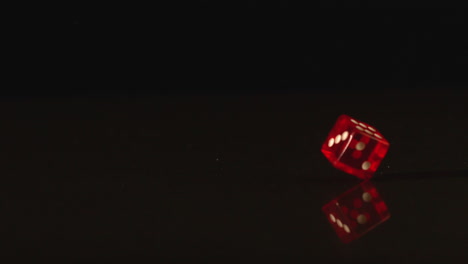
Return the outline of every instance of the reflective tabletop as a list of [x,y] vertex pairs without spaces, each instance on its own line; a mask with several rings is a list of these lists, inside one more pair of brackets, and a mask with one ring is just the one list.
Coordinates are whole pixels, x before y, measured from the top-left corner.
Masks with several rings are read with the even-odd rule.
[[[4,255],[72,257],[108,257],[153,256],[163,260],[224,262],[228,260],[308,263],[320,260],[324,263],[356,262],[361,263],[455,263],[460,260],[468,260],[468,215],[466,211],[468,182],[468,159],[466,94],[429,93],[423,94],[396,93],[383,95],[349,94],[306,94],[233,96],[159,96],[131,98],[64,98],[4,100],[0,107],[3,123],[0,133],[2,178],[0,188],[1,208],[0,229]],[[363,181],[334,168],[322,154],[320,148],[337,117],[346,113],[375,125],[390,142],[390,149],[371,181],[388,208],[390,217],[350,243],[342,243],[322,207]]]

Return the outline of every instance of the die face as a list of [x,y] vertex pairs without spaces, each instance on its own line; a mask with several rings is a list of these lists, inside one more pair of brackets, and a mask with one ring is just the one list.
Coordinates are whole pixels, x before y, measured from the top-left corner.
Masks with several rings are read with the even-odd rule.
[[334,200],[329,203],[325,205],[322,209],[332,227],[342,242],[347,243],[352,241],[357,238],[355,232],[352,232],[350,219],[348,217],[345,210],[342,209],[337,201]]
[[[340,195],[322,208],[330,223],[334,228],[337,234],[343,242],[347,243],[360,237],[382,223],[389,219],[390,214],[384,201],[374,185],[368,181],[366,181]],[[338,221],[339,218],[341,222],[341,229]],[[342,224],[346,222],[346,226]]]
[[335,167],[340,169],[347,173],[362,179],[367,179],[371,178],[378,168],[386,154],[389,147],[388,142],[374,139],[365,134],[357,132],[353,132],[350,141],[345,149],[343,150],[334,163]]
[[336,122],[329,134],[326,141],[322,144],[322,151],[325,156],[331,161],[333,160],[337,160],[341,155],[345,149],[347,144],[351,137],[349,129],[351,128],[351,122],[349,121],[349,117],[345,115],[341,115]]
[[346,115],[342,115],[338,119],[328,136],[322,147],[322,152],[329,161],[337,168],[347,173],[362,179],[369,179],[375,172],[378,168],[382,160],[388,151],[389,145],[388,141],[384,138],[378,130],[360,121],[358,121]]

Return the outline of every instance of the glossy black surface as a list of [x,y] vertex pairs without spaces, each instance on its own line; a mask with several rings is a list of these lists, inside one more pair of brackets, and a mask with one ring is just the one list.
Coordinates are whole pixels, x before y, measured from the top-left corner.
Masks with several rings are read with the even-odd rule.
[[[466,258],[468,216],[466,210],[468,180],[466,172],[468,159],[466,135],[467,114],[462,103],[467,101],[466,95],[445,94],[408,95],[314,94],[274,96],[210,97],[156,97],[133,99],[35,99],[4,102],[0,107],[4,126],[0,132],[2,179],[0,189],[2,201],[1,231],[5,254],[17,254],[87,257],[149,255],[181,261],[208,259],[223,261],[235,258],[259,258],[271,261],[293,260],[341,262],[351,259],[362,262],[396,262],[402,259],[408,262],[445,261]],[[384,197],[393,217],[360,239],[348,245],[340,243],[320,208],[332,198],[359,183],[358,179],[334,169],[321,154],[320,146],[338,115],[344,112],[376,126],[390,141],[391,147],[373,182]]]

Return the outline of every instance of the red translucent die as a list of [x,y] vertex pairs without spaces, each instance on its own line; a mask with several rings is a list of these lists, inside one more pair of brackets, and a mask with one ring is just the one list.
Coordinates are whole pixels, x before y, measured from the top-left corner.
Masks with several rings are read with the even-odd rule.
[[387,152],[389,147],[389,143],[377,129],[367,124],[352,118],[346,115],[341,115],[336,122],[322,146],[321,151],[330,162],[337,168],[347,173],[362,179],[369,179],[374,174]]
[[360,237],[380,224],[389,219],[390,214],[386,205],[374,186],[369,181],[365,181],[342,194],[325,205],[324,205],[322,209],[330,223],[339,237],[344,243],[348,243]]

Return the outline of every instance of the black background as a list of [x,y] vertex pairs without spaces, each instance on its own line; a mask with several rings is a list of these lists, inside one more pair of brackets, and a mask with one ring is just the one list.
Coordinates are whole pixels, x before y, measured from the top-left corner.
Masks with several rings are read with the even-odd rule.
[[[103,258],[154,256],[163,261],[312,262],[464,263],[468,260],[466,172],[468,167],[466,74],[468,58],[465,14],[458,10],[448,10],[443,14],[413,13],[332,12],[326,11],[309,14],[257,9],[225,13],[202,9],[184,15],[149,18],[78,13],[66,18],[62,28],[52,33],[34,28],[9,41],[12,57],[6,64],[1,111],[3,127],[0,133],[2,174],[1,195],[3,255]],[[339,114],[347,114],[377,127],[391,143],[390,151],[375,176],[374,183],[385,198],[392,215],[389,221],[349,245],[340,243],[321,211],[321,206],[360,181],[333,168],[320,152],[320,147]]]

